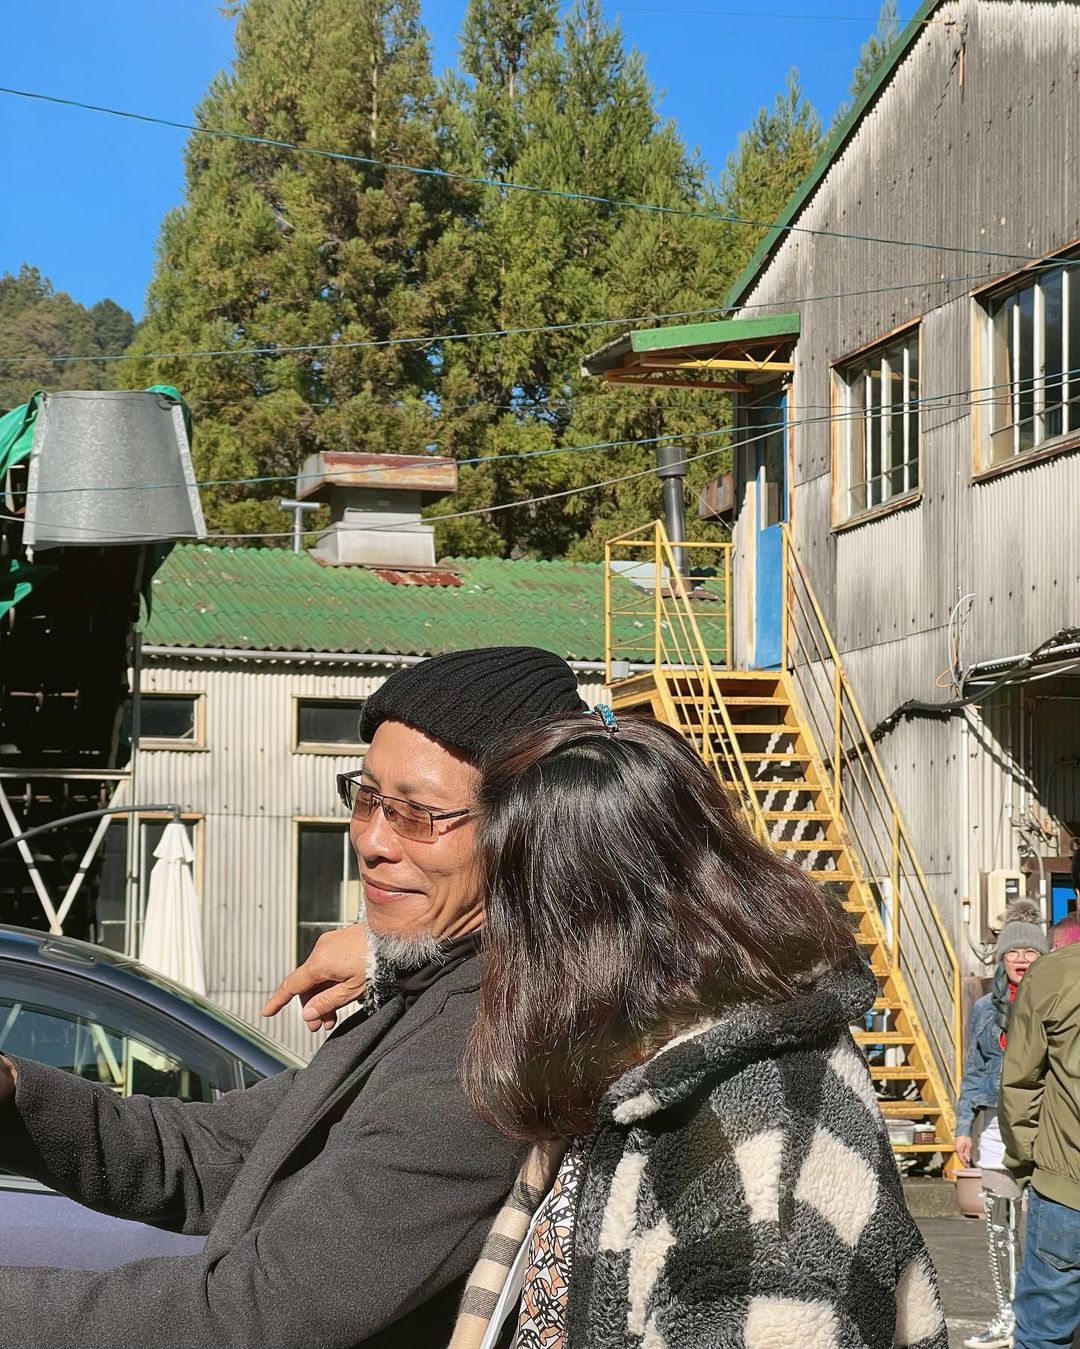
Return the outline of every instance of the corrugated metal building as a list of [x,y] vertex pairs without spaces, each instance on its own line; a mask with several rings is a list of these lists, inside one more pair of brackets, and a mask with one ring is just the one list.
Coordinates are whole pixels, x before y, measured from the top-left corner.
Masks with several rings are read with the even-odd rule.
[[[602,568],[597,565],[483,559],[445,563],[430,573],[322,566],[309,553],[182,546],[175,549],[155,578],[143,646],[141,747],[135,767],[135,800],[179,803],[194,834],[210,997],[252,1024],[265,998],[324,928],[352,920],[360,901],[346,833],[347,819],[336,797],[335,774],[356,768],[364,755],[355,730],[360,704],[396,668],[437,652],[479,645],[533,643],[559,652],[575,663],[586,700],[600,701],[604,650]],[[268,1028],[295,1052],[310,1052],[314,1041],[292,1008]],[[143,885],[161,821],[149,816],[141,821]],[[103,909],[97,936],[120,947],[125,934]],[[122,855],[123,826],[112,826],[112,848]]]
[[[730,293],[726,321],[633,334],[587,359],[586,368],[619,382],[730,377],[742,432],[734,453],[734,663],[747,669],[775,666],[786,638],[779,527],[785,522],[821,604],[939,903],[969,973],[983,970],[976,953],[990,931],[982,908],[987,872],[1016,869],[1055,917],[1072,901],[1068,858],[1080,829],[1080,553],[1074,531],[1080,493],[1080,217],[1075,170],[1080,150],[1080,99],[1077,95],[1080,5],[1036,0],[926,0]],[[939,705],[969,697],[973,705],[937,716],[896,710],[910,701]]]

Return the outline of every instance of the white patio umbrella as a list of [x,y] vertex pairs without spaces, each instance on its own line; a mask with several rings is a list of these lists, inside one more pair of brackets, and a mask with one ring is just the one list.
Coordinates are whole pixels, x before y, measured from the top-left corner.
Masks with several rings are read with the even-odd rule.
[[191,868],[194,854],[187,830],[179,820],[173,820],[166,827],[154,854],[156,861],[151,872],[140,954],[140,960],[149,967],[202,995],[206,992],[199,904]]

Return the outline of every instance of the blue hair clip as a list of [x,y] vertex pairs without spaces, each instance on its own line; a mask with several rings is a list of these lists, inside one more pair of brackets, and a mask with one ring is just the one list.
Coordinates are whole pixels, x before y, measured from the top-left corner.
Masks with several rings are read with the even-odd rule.
[[614,733],[618,731],[618,725],[616,717],[613,711],[608,704],[596,704],[593,710],[601,719],[605,727],[609,732]]

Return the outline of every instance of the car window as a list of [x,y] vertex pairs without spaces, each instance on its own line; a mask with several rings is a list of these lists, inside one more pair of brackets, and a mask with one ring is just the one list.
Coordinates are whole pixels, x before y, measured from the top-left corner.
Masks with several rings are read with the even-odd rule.
[[211,1101],[211,1085],[205,1075],[143,1039],[112,1027],[93,1016],[68,1013],[21,999],[0,996],[0,1052],[26,1057],[112,1088],[119,1096],[142,1095],[175,1097],[187,1101]]

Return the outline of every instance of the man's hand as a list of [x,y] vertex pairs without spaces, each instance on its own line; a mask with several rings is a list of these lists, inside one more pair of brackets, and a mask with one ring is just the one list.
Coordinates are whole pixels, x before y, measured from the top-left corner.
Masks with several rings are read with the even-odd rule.
[[972,1154],[972,1140],[971,1136],[957,1135],[953,1142],[953,1151],[965,1169],[970,1167]]
[[261,1016],[268,1017],[275,1015],[295,997],[299,998],[305,1023],[312,1032],[333,1029],[337,1020],[337,1010],[363,997],[366,981],[367,940],[365,927],[358,923],[341,930],[322,934],[305,962],[286,977],[262,1009]]
[[17,1079],[17,1071],[12,1063],[4,1056],[0,1054],[0,1105],[6,1102],[14,1096]]

